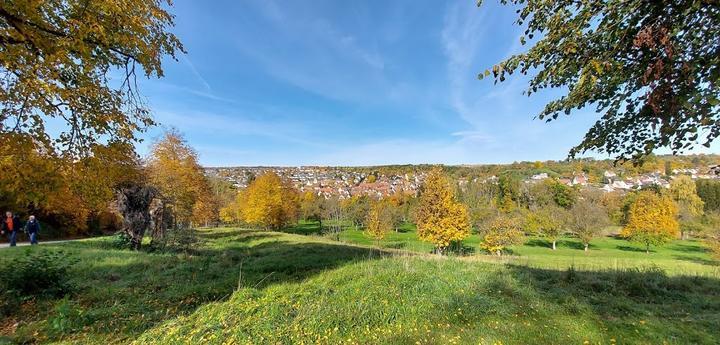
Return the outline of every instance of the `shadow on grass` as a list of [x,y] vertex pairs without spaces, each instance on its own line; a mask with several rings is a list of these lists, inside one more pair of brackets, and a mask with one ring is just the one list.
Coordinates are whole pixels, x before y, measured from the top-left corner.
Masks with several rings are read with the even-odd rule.
[[[660,343],[668,339],[674,339],[678,343],[710,344],[717,342],[717,328],[720,324],[720,279],[695,276],[667,276],[661,269],[640,269],[593,271],[577,271],[572,268],[564,271],[533,268],[523,266],[509,265],[512,275],[516,283],[511,286],[493,286],[492,288],[513,301],[531,299],[541,300],[559,307],[568,315],[573,315],[583,311],[596,315],[598,320],[603,320],[597,325],[608,328],[607,334],[616,334],[622,332],[627,335],[632,334],[634,339],[623,339],[625,343]],[[636,328],[635,333],[623,331],[629,327]],[[638,326],[638,320],[651,320],[641,322]]]
[[[616,249],[624,251],[627,251],[644,253],[647,251],[643,248],[636,247],[624,245],[618,245],[617,244]],[[650,253],[654,253],[655,252],[651,247],[650,252]]]
[[394,242],[386,243],[382,245],[384,248],[397,249],[403,249],[407,247],[407,242],[399,241],[401,242]]
[[[558,239],[556,243],[558,248],[563,247],[572,249],[583,250],[584,248],[583,244],[575,240],[571,239]],[[538,247],[552,249],[552,242],[548,240],[539,238],[531,238],[523,245],[531,247]]]
[[[129,339],[166,320],[190,313],[205,304],[225,300],[239,287],[262,289],[277,284],[302,281],[323,271],[354,262],[375,259],[392,254],[382,250],[319,242],[292,242],[278,239],[281,234],[247,230],[234,230],[218,232],[201,232],[199,236],[214,246],[202,246],[192,256],[161,253],[154,253],[94,249],[85,244],[81,247],[68,248],[81,261],[71,272],[73,281],[77,287],[76,292],[68,300],[87,316],[79,320],[71,329],[83,329],[84,336],[117,339]],[[18,310],[18,318],[28,317],[43,320],[55,317],[53,309],[54,300],[39,301],[45,307],[35,308],[35,315],[30,315],[27,310]],[[18,338],[19,342],[45,342],[28,332],[24,335],[30,338]],[[61,334],[52,337],[72,337],[71,330]],[[53,334],[47,330],[41,329],[40,334]],[[256,240],[268,240],[258,243],[250,243]]]
[[245,236],[249,233],[253,233],[260,232],[259,230],[254,230],[234,229],[232,230],[227,230],[214,232],[206,231],[198,231],[197,234],[200,239],[213,240],[224,239],[232,237],[241,237]]
[[304,222],[291,226],[287,227],[281,230],[283,232],[296,234],[307,235],[318,235],[322,234],[323,228],[319,222]]
[[705,253],[709,252],[709,249],[698,245],[676,244],[675,244],[670,247],[670,249],[677,251],[688,253]]
[[714,260],[705,258],[701,258],[693,256],[687,255],[675,255],[672,257],[678,260],[686,261],[710,266],[720,266],[720,263]]
[[543,239],[535,238],[533,238],[526,241],[525,246],[534,247],[540,247],[551,248],[552,246],[550,242]]
[[[578,241],[574,240],[564,239],[562,239],[557,242],[558,247],[564,247],[577,250],[584,250],[584,245]],[[589,248],[590,249],[594,246],[590,245]]]

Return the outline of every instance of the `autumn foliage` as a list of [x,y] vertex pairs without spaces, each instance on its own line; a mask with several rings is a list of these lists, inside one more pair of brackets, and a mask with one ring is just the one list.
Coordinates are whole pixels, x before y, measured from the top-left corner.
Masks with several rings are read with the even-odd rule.
[[131,145],[116,143],[91,146],[92,155],[81,159],[67,161],[50,150],[45,149],[42,143],[36,142],[21,134],[5,134],[0,137],[0,151],[4,153],[0,159],[0,206],[4,210],[13,210],[23,215],[27,212],[33,213],[44,221],[51,228],[61,230],[62,234],[82,234],[114,226],[115,219],[107,211],[107,207],[113,198],[116,186],[138,179],[141,174],[140,165]]
[[463,240],[470,235],[470,223],[467,208],[457,201],[450,183],[439,168],[431,171],[428,175],[422,187],[422,192],[416,212],[417,231],[420,239],[435,245],[441,254],[451,243]]
[[293,222],[296,222],[299,216],[299,193],[289,182],[282,179],[275,173],[266,173],[256,178],[245,190],[240,192],[236,201],[237,214],[241,220],[247,223],[267,229],[272,229],[276,230],[288,225]]
[[372,202],[367,216],[366,225],[366,233],[371,237],[377,240],[384,239],[387,234],[392,231],[393,225],[393,218],[390,201],[386,200],[377,200]]
[[480,247],[485,250],[496,255],[500,256],[505,249],[509,246],[522,244],[525,238],[519,220],[505,216],[501,216],[492,221],[486,230]]
[[648,253],[651,245],[662,245],[678,237],[679,233],[679,224],[677,220],[678,213],[678,209],[675,203],[669,196],[661,195],[651,191],[643,191],[638,194],[636,199],[630,207],[628,217],[628,223],[623,229],[621,235],[633,241],[645,244]]
[[191,225],[204,225],[215,220],[218,212],[217,202],[213,197],[209,183],[203,172],[202,168],[198,162],[197,153],[191,148],[180,134],[174,131],[170,131],[160,140],[154,143],[152,147],[148,165],[148,173],[151,184],[160,190],[163,197],[172,209],[177,225],[185,227]]

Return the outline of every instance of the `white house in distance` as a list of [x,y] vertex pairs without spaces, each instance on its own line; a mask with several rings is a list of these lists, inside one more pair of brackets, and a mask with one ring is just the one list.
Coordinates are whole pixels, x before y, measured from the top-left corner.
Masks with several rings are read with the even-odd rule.
[[543,180],[549,178],[549,175],[546,173],[539,173],[541,174],[536,174],[532,176],[531,175],[531,180],[537,180],[535,181]]

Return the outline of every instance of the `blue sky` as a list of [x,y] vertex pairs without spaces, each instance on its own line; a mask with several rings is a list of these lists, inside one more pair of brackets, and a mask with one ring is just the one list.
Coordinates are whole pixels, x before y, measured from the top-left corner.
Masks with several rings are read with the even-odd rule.
[[[563,159],[598,116],[589,109],[548,125],[532,118],[556,92],[552,91],[523,97],[524,77],[514,77],[502,84],[476,80],[476,74],[523,48],[519,43],[520,28],[513,26],[513,9],[488,0],[479,8],[472,1],[338,1],[332,0],[294,1],[248,0],[244,1],[176,1],[172,12],[176,14],[176,32],[189,52],[177,61],[166,60],[164,79],[142,81],[141,88],[157,120],[164,126],[178,128],[199,153],[202,164],[214,166],[253,165],[362,165],[424,163],[468,164]],[[149,140],[139,146],[140,153],[147,152],[148,142],[162,134],[162,126],[143,135]]]

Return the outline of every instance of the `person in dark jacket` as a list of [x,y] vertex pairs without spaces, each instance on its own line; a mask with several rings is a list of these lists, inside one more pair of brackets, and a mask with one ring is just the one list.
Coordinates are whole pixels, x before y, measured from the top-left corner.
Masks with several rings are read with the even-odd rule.
[[40,231],[40,225],[35,216],[31,215],[28,220],[28,221],[25,226],[25,231],[29,236],[31,245],[35,245],[39,243],[38,242],[37,237]]
[[14,216],[12,212],[8,211],[5,215],[0,226],[0,232],[3,236],[6,232],[8,235],[11,247],[16,246],[17,233],[21,228],[21,223],[19,217]]

